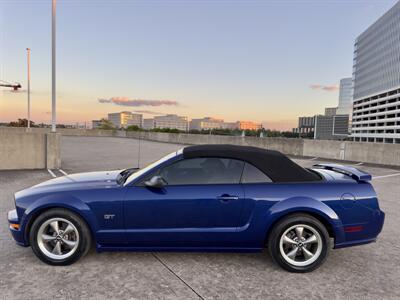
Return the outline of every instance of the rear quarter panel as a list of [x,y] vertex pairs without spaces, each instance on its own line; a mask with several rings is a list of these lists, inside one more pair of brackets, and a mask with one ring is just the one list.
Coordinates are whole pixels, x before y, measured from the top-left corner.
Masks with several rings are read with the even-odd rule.
[[[335,240],[335,245],[342,244],[352,240],[365,239],[378,234],[377,230],[370,225],[379,208],[375,192],[370,184],[365,182],[359,183],[351,179],[344,179],[339,181],[329,180],[314,183],[264,184],[250,184],[244,185],[245,196],[246,200],[243,209],[238,230],[243,233],[242,238],[244,243],[250,243],[255,247],[261,247],[274,224],[282,218],[292,213],[301,212],[312,214],[322,221],[333,235]],[[362,225],[366,228],[362,232],[346,233],[344,229],[347,226]]]

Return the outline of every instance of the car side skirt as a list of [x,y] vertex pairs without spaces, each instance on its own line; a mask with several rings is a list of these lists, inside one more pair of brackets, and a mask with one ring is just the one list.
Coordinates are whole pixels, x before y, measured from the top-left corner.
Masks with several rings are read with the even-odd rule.
[[261,252],[264,248],[257,248],[235,247],[143,247],[121,246],[102,246],[97,244],[96,247],[97,252],[118,251],[122,251],[145,252],[151,252],[155,251],[160,252],[231,252],[246,253],[250,253]]

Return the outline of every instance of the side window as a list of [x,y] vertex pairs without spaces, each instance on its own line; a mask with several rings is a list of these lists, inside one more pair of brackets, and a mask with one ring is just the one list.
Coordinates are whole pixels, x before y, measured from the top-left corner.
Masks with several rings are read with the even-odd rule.
[[168,185],[179,185],[202,184],[239,184],[244,165],[244,162],[238,160],[221,158],[199,158],[185,159],[172,164],[160,170],[159,175],[166,181]]
[[272,181],[269,177],[257,168],[249,163],[245,163],[245,165],[242,177],[242,183],[246,184],[247,183],[271,183]]

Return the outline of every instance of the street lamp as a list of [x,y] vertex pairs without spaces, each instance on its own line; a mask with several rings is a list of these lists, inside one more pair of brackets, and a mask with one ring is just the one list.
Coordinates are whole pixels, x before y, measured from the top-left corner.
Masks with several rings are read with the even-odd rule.
[[28,106],[27,119],[28,119],[27,126],[28,132],[30,129],[30,48],[26,48],[27,52],[27,101]]
[[56,133],[56,0],[52,0],[52,127],[51,131]]

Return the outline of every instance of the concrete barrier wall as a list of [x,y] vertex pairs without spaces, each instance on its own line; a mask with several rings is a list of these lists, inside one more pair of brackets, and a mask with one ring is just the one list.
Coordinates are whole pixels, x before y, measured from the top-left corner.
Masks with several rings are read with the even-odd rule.
[[[204,144],[229,144],[246,145],[276,150],[289,155],[315,157],[340,160],[353,161],[394,166],[400,166],[400,144],[363,143],[346,141],[313,140],[303,139],[273,138],[246,137],[236,136],[222,136],[212,135],[163,133],[157,132],[129,132],[114,130],[96,130],[74,129],[56,129],[60,135],[73,136],[104,137],[139,138],[146,140],[187,145]],[[58,150],[60,142],[52,139],[48,139],[50,148],[46,150],[49,154],[46,159],[46,164],[52,166],[60,165]],[[2,127],[0,132],[25,133],[25,128],[6,128]],[[44,135],[50,132],[50,129],[37,128],[33,128],[31,132]],[[4,146],[0,146],[0,156],[5,150]],[[39,156],[38,161],[44,161]],[[54,147],[50,144],[59,145]],[[7,148],[9,152],[11,148]]]
[[60,151],[60,134],[35,132],[27,132],[24,130],[11,130],[0,128],[0,170],[33,169],[56,168],[60,168],[61,164]]
[[303,145],[303,156],[318,157],[328,158],[340,160],[341,159],[345,159],[345,154],[342,149],[343,149],[346,142],[329,140],[306,140],[305,138]]
[[[57,133],[67,136],[78,136],[101,137],[126,137],[126,132],[119,130],[101,130],[81,129],[59,128],[57,128]],[[0,130],[5,131],[13,132],[26,133],[26,128],[18,127],[0,127]],[[50,128],[31,128],[31,133],[41,133],[43,134],[52,132]]]
[[281,152],[299,156],[303,155],[303,139],[271,138],[246,137],[236,136],[225,136],[211,135],[189,134],[176,134],[170,133],[148,132],[127,132],[127,137],[132,138],[141,138],[147,140],[189,145],[202,144],[226,144],[245,145],[280,151]]
[[299,139],[277,138],[241,137],[206,135],[182,134],[163,133],[151,132],[126,132],[127,138],[141,138],[147,140],[171,143],[194,145],[197,144],[229,144],[246,145],[264,148],[266,149],[277,150],[288,155],[314,157],[339,160],[351,161],[394,166],[400,166],[400,144],[366,143],[344,141],[317,140]]
[[392,144],[370,143],[350,142],[346,142],[345,157],[346,160],[368,162],[379,164],[386,165],[400,166],[400,144]]

